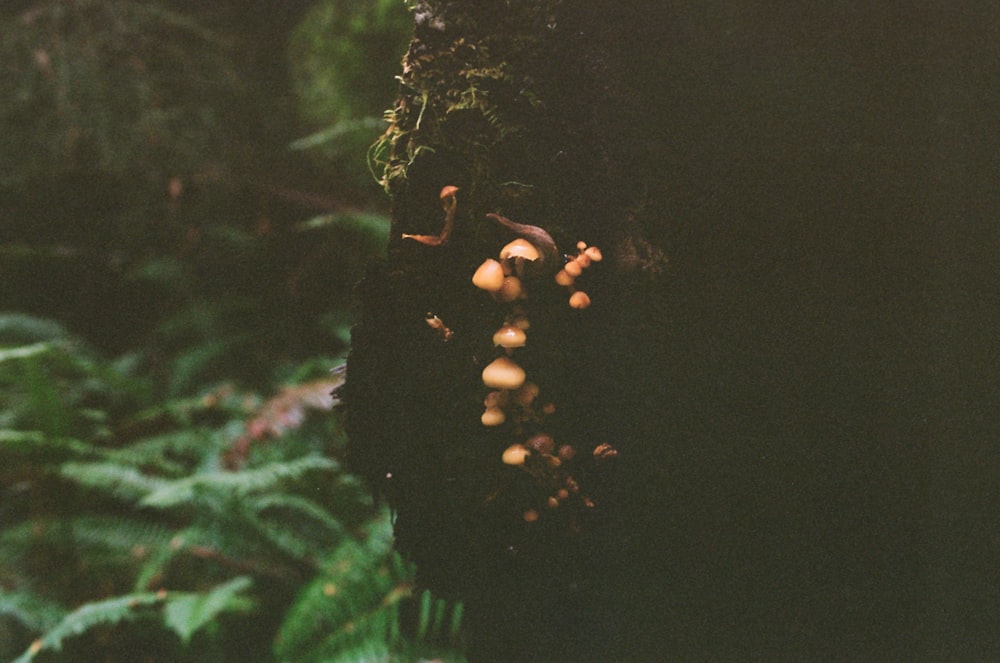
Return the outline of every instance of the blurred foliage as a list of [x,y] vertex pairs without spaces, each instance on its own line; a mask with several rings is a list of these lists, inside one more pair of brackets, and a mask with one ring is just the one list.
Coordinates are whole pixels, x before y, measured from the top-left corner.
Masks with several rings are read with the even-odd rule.
[[19,315],[0,315],[0,604],[0,660],[121,661],[336,661],[421,660],[435,656],[460,661],[460,608],[415,590],[411,568],[392,550],[390,521],[357,479],[342,469],[343,438],[332,410],[340,376],[305,365],[297,382],[267,400],[226,383],[192,397],[160,401],[152,398],[145,377],[118,363],[105,361],[55,323]]
[[[6,3],[0,10],[0,130],[6,139],[0,142],[0,310],[17,310],[60,321],[104,351],[118,353],[137,349],[164,394],[178,393],[195,379],[229,377],[263,388],[276,366],[290,366],[316,354],[343,355],[351,317],[350,292],[368,257],[383,250],[388,224],[385,198],[366,173],[365,149],[381,131],[378,119],[395,92],[394,72],[405,49],[410,23],[404,3],[289,2],[278,8],[250,3],[195,3],[182,0],[41,0]],[[191,354],[188,367],[176,371],[179,348]]]
[[353,319],[351,292],[367,261],[387,244],[386,200],[366,172],[365,150],[378,134],[411,26],[403,0],[261,3],[166,0],[17,0],[0,5],[0,321],[0,660],[121,661],[356,661],[459,660],[461,608],[416,590],[411,569],[392,551],[390,519],[342,464],[344,446],[333,395]]
[[[384,126],[382,110],[391,106],[396,90],[395,78],[399,71],[402,56],[406,50],[412,20],[401,0],[374,0],[364,3],[347,0],[326,0],[315,5],[292,34],[289,47],[289,63],[302,119],[314,132],[293,143],[293,147],[309,151],[335,163],[342,163],[344,157],[354,160],[363,158],[373,138]],[[370,184],[367,174],[362,170],[356,170],[356,185]]]

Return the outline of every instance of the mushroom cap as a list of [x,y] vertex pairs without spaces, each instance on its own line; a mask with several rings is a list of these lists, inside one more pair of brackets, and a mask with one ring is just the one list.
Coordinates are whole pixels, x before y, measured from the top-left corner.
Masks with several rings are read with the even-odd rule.
[[562,271],[564,271],[572,277],[574,278],[579,277],[582,273],[584,266],[575,260],[569,262],[564,266]]
[[526,457],[530,454],[530,450],[521,444],[513,444],[506,449],[502,455],[502,460],[505,464],[512,465],[520,465],[524,464]]
[[590,246],[584,250],[584,254],[588,257],[594,262],[600,262],[603,258],[602,252],[598,247],[594,246]]
[[454,196],[459,189],[458,187],[452,185],[448,185],[443,187],[440,192],[440,199],[445,200],[443,199],[449,198]]
[[577,291],[572,294],[569,300],[569,304],[572,308],[579,309],[586,309],[591,303],[589,296],[584,291]]
[[500,407],[494,406],[490,406],[485,409],[481,417],[481,423],[485,426],[497,426],[502,424],[506,421],[506,416],[504,412]]
[[560,269],[555,275],[555,279],[556,283],[562,286],[569,286],[573,284],[576,279],[564,269]]
[[496,331],[493,336],[494,345],[506,348],[514,348],[523,347],[526,343],[526,333],[520,328],[511,324],[507,324]]
[[482,374],[483,383],[488,387],[496,389],[516,389],[524,384],[526,377],[525,370],[507,357],[501,357],[496,359],[484,368]]
[[538,249],[532,244],[523,238],[517,238],[503,247],[500,252],[500,258],[504,260],[512,258],[522,258],[529,261],[536,261],[540,256]]
[[497,300],[504,303],[512,302],[521,298],[523,294],[523,289],[521,281],[517,276],[507,276],[503,278],[500,288],[494,291],[494,295]]
[[503,287],[504,281],[503,267],[499,262],[491,258],[483,262],[477,269],[472,278],[472,282],[477,287],[492,292],[497,292]]

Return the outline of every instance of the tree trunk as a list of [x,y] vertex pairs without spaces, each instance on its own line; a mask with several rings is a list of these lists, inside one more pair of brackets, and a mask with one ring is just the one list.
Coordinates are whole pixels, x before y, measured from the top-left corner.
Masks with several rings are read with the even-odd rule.
[[[982,317],[973,298],[954,298],[962,273],[997,247],[994,221],[998,202],[996,138],[972,139],[991,124],[977,109],[996,102],[997,61],[977,52],[997,39],[996,23],[921,1],[899,16],[869,3],[839,3],[826,8],[711,2],[424,1],[415,8],[415,37],[404,62],[401,95],[381,151],[393,207],[388,260],[374,263],[359,288],[362,320],[355,330],[345,392],[352,463],[395,510],[398,548],[417,562],[421,583],[465,602],[474,660],[617,661],[856,656],[907,659],[954,655],[972,626],[956,617],[928,615],[927,602],[965,607],[941,575],[926,574],[927,560],[947,558],[959,503],[938,501],[942,460],[984,482],[996,468],[953,452],[986,444],[985,400],[970,389],[981,377],[957,373],[969,351],[948,319],[970,323],[984,339],[1000,308]],[[520,235],[542,249],[542,259],[506,266],[522,283],[524,296],[512,300],[472,284],[477,267]],[[494,387],[484,385],[483,369],[502,356],[523,368],[538,397],[516,389],[500,396],[504,422],[490,427],[480,421]],[[494,331],[527,320],[526,345],[509,351],[494,346]],[[565,263],[581,264],[579,242],[602,253],[574,278],[556,277]],[[943,423],[958,384],[963,385],[961,429]],[[575,290],[589,295],[589,308],[570,306]],[[549,256],[540,227],[559,248]],[[491,214],[528,226],[509,228]]]

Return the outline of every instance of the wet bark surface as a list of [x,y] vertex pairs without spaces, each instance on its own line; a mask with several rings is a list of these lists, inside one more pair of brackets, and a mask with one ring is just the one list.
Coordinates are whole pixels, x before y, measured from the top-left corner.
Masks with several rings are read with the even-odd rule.
[[[361,309],[345,389],[352,462],[395,510],[398,548],[417,562],[422,583],[465,602],[475,660],[610,661],[829,657],[930,659],[989,651],[998,644],[981,609],[997,602],[976,560],[997,552],[1000,531],[988,517],[994,479],[991,360],[979,361],[997,319],[997,289],[984,288],[997,253],[997,106],[996,17],[970,5],[961,12],[919,2],[901,15],[859,3],[836,3],[823,9],[745,3],[473,2],[421,2],[384,157],[394,216],[388,259],[372,264],[358,292]],[[604,255],[572,283],[593,302],[586,310],[569,307],[569,290],[553,280],[565,257],[522,273],[525,298],[505,304],[470,282],[477,267],[517,235],[486,214],[544,228],[571,259],[581,240]],[[492,332],[517,315],[528,318],[527,344],[510,355],[539,387],[538,401],[498,426],[483,426],[485,365],[507,353],[493,346]],[[541,432],[574,449],[573,459],[537,450],[524,466],[503,463],[504,450]],[[456,185],[453,231],[438,247],[402,235],[438,235],[447,217],[439,192]]]

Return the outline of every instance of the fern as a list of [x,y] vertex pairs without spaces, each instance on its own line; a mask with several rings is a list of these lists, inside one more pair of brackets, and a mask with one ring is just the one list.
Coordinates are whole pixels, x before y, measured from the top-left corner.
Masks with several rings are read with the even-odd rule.
[[219,490],[238,496],[275,488],[284,481],[298,479],[308,472],[315,471],[335,471],[338,467],[337,463],[331,459],[317,456],[309,456],[284,463],[273,463],[260,468],[238,472],[215,472],[200,474],[166,483],[140,501],[140,505],[157,508],[168,508],[192,501],[199,490]]
[[127,502],[135,502],[164,489],[170,484],[165,480],[149,476],[135,469],[115,463],[73,463],[65,463],[59,472],[63,477],[85,487],[91,488]]
[[165,597],[165,593],[137,593],[85,604],[67,615],[61,622],[38,639],[17,659],[12,663],[29,663],[41,652],[46,650],[61,651],[64,640],[82,634],[99,625],[114,625],[126,620],[132,620],[140,613],[141,609],[161,603]]
[[60,437],[51,437],[39,431],[0,430],[0,466],[8,468],[15,462],[58,462],[68,459],[89,459],[101,456],[101,452],[90,444],[76,439]]
[[185,643],[189,643],[193,635],[208,624],[224,611],[246,611],[252,609],[254,603],[239,594],[252,585],[252,579],[246,576],[239,576],[204,593],[198,594],[185,594],[172,597],[165,607],[164,614],[165,624],[175,632]]
[[11,618],[31,630],[40,631],[52,628],[65,617],[65,610],[60,606],[32,593],[26,592],[8,592],[0,589],[0,617],[6,617]]

